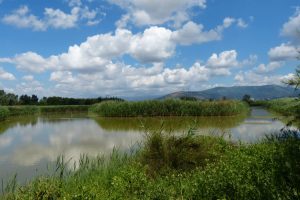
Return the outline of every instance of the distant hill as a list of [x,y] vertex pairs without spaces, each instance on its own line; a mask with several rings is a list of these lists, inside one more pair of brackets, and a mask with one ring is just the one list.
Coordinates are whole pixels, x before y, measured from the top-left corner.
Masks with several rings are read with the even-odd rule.
[[277,85],[264,85],[262,86],[244,86],[222,87],[216,87],[211,89],[200,91],[181,91],[169,94],[162,97],[160,99],[172,98],[189,97],[195,97],[199,99],[220,99],[223,97],[230,99],[242,99],[245,94],[249,95],[253,98],[257,100],[270,99],[286,97],[294,97],[300,94],[299,90],[295,91],[293,87],[285,87]]

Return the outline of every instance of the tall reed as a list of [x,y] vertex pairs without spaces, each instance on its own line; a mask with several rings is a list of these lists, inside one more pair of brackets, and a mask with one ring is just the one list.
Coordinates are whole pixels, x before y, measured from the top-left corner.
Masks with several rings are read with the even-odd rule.
[[91,111],[101,116],[106,117],[137,117],[141,116],[143,117],[150,116],[230,116],[239,114],[244,112],[248,110],[248,106],[244,102],[238,101],[211,101],[213,102],[205,101],[191,101],[175,100],[169,99],[161,101],[157,100],[134,102],[115,102],[113,101],[100,103],[95,105],[91,107]]

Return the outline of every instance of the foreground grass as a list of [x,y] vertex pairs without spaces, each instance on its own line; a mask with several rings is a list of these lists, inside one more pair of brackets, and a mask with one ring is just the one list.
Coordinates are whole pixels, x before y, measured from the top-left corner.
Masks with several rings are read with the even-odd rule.
[[211,101],[213,102],[205,101],[194,101],[174,100],[170,99],[161,101],[157,100],[146,101],[136,102],[105,102],[95,105],[91,107],[91,111],[103,117],[133,117],[144,116],[142,117],[151,116],[230,116],[239,114],[248,111],[248,106],[244,102],[238,101]]
[[34,180],[25,186],[19,187],[14,184],[9,184],[2,199],[300,199],[300,144],[299,133],[285,130],[279,135],[275,135],[257,144],[233,144],[225,141],[221,138],[217,138],[193,135],[192,130],[183,136],[167,135],[160,132],[147,135],[146,142],[133,154],[121,155],[115,152],[111,156],[108,162],[102,158],[92,159],[82,156],[79,169],[69,173],[63,161],[58,162],[57,174],[49,177],[41,177]]
[[56,113],[63,113],[82,112],[88,112],[89,106],[81,105],[64,105],[60,106],[0,106],[0,121],[12,116],[22,116],[39,114]]

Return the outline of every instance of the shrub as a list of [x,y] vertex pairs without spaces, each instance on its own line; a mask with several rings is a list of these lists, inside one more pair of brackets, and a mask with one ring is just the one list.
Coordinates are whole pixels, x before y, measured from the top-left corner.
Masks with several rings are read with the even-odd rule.
[[6,107],[0,106],[0,121],[4,120],[8,117],[9,113],[9,111]]

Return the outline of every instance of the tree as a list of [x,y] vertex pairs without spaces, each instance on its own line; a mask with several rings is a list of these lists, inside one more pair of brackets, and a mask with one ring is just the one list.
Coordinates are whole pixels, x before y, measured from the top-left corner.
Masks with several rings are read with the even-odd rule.
[[249,103],[251,100],[251,96],[247,94],[245,94],[242,99],[244,101]]
[[286,81],[283,82],[288,85],[296,87],[294,88],[297,89],[300,87],[300,66],[297,67],[299,68],[297,68],[293,78],[290,79]]
[[37,104],[39,99],[38,99],[37,95],[35,95],[33,94],[31,98],[31,104],[37,105],[35,104]]
[[29,105],[31,102],[31,97],[27,95],[21,95],[20,98],[20,103],[23,105]]

